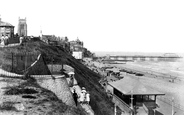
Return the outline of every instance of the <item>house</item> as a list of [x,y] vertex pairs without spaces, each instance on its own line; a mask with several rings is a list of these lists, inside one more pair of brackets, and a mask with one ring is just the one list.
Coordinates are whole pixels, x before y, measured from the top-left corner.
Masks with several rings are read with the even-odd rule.
[[11,24],[7,22],[2,21],[0,17],[0,38],[3,36],[8,36],[8,38],[15,36],[14,35],[14,26]]

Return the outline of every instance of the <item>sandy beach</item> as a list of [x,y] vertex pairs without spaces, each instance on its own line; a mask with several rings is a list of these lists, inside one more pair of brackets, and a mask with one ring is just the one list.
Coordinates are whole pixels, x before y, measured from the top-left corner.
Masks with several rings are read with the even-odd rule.
[[[165,93],[165,97],[164,95],[163,98],[159,98],[159,99],[171,104],[171,101],[173,97],[174,99],[175,106],[176,106],[181,109],[184,109],[184,97],[183,99],[184,92],[183,87],[184,89],[184,71],[183,73],[184,67],[184,62],[132,62],[124,64],[104,64],[100,62],[95,61],[91,61],[87,64],[90,65],[92,65],[96,67],[96,68],[100,70],[101,67],[110,66],[116,67],[120,69],[123,68],[129,68],[134,70],[143,71],[147,71],[151,73],[155,73],[154,72],[159,75],[165,75],[165,79],[164,77],[151,77],[146,75],[139,77],[139,79],[143,84],[163,93]],[[166,78],[171,76],[173,76],[177,77],[175,81],[173,82],[169,82],[168,78]],[[136,77],[135,74],[134,76]]]
[[[112,66],[117,66],[118,68],[125,67],[132,68],[136,70],[147,71],[152,72],[154,75],[154,72],[158,74],[160,74],[160,73],[165,75],[165,78],[143,76],[144,77],[139,77],[140,81],[145,85],[162,92],[166,94],[164,97],[168,99],[168,101],[172,99],[173,96],[174,98],[175,103],[176,103],[184,107],[184,97],[183,99],[184,92],[183,87],[184,89],[184,78],[183,69],[184,69],[182,65],[184,65],[184,64],[182,61],[181,63],[175,62],[177,63],[171,62],[162,62],[158,63],[142,62],[134,62],[136,63],[130,62],[132,63],[129,63],[121,65],[121,64],[114,65]],[[170,76],[169,75],[177,77],[174,82],[168,82],[170,81],[166,78]],[[180,70],[176,69],[179,68],[180,68]]]

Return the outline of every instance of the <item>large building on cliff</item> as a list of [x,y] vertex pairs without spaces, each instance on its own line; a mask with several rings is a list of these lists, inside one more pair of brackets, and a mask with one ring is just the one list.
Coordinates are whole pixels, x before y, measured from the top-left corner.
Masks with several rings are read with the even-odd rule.
[[20,19],[20,16],[19,18],[18,22],[19,20],[18,27],[18,32],[17,32],[19,36],[27,36],[27,27],[26,18],[24,19]]
[[78,39],[74,41],[70,41],[70,50],[73,51],[82,51],[83,53],[83,42]]

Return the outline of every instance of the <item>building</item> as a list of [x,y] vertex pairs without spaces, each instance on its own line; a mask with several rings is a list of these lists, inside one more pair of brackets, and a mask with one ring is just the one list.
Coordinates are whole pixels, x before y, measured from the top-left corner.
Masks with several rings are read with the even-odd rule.
[[55,36],[51,35],[43,35],[41,36],[42,38],[41,37],[42,41],[43,41],[48,44],[49,44],[49,43],[53,38]]
[[75,51],[82,51],[82,53],[84,49],[83,48],[83,42],[82,42],[78,39],[74,41],[70,41],[70,49],[72,52]]
[[8,36],[8,38],[12,38],[14,35],[14,26],[11,24],[7,22],[2,21],[0,16],[0,38],[3,36]]
[[165,94],[155,90],[149,87],[144,86],[138,79],[129,76],[125,76],[123,79],[113,82],[109,82],[108,84],[112,87],[113,91],[112,90],[113,97],[113,101],[117,107],[118,106],[124,113],[129,114],[136,113],[142,115],[149,115],[155,111],[157,111],[157,109],[159,105],[157,105],[156,97],[158,96],[165,95]]
[[72,56],[76,59],[80,60],[83,59],[83,52],[81,51],[73,51],[72,54]]
[[19,17],[18,30],[18,32],[17,32],[19,36],[27,36],[27,27],[26,18],[24,19],[20,19],[20,17]]

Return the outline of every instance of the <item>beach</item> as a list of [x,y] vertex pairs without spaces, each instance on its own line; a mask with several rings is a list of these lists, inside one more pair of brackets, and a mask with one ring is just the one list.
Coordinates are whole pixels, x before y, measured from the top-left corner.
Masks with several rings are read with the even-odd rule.
[[[135,70],[136,72],[143,71],[144,74],[145,72],[144,76],[139,76],[139,77],[134,74],[130,74],[126,73],[123,75],[130,75],[136,77],[138,77],[140,82],[142,82],[144,85],[152,88],[163,93],[165,93],[165,95],[161,97],[158,97],[158,99],[163,101],[171,105],[172,101],[172,98],[174,98],[174,105],[179,109],[184,109],[184,97],[183,99],[184,92],[183,87],[184,89],[184,61],[174,62],[153,62],[149,61],[132,62],[128,62],[125,64],[109,64],[98,61],[91,61],[87,64],[91,66],[89,67],[94,69],[93,70],[97,71],[97,73],[101,74],[101,68],[104,67],[109,66],[117,68],[121,70],[126,68],[126,69],[134,71]],[[173,78],[175,80],[172,82],[169,80]],[[113,80],[117,80],[119,79],[115,79]],[[167,108],[170,109],[172,108]]]
[[[161,92],[165,93],[165,95],[164,97],[170,101],[171,101],[173,97],[175,102],[176,103],[184,107],[184,97],[183,99],[184,92],[183,87],[184,89],[184,72],[183,74],[184,67],[184,63],[182,62],[134,62],[129,62],[125,64],[114,64],[111,66],[115,66],[121,69],[125,67],[134,69],[140,71],[147,71],[148,73],[150,72],[153,76],[146,75],[138,78],[145,86],[148,86]],[[170,77],[172,77],[176,79],[174,82],[170,82]],[[155,73],[157,77],[154,76],[154,72]],[[161,77],[158,76],[160,75]]]

